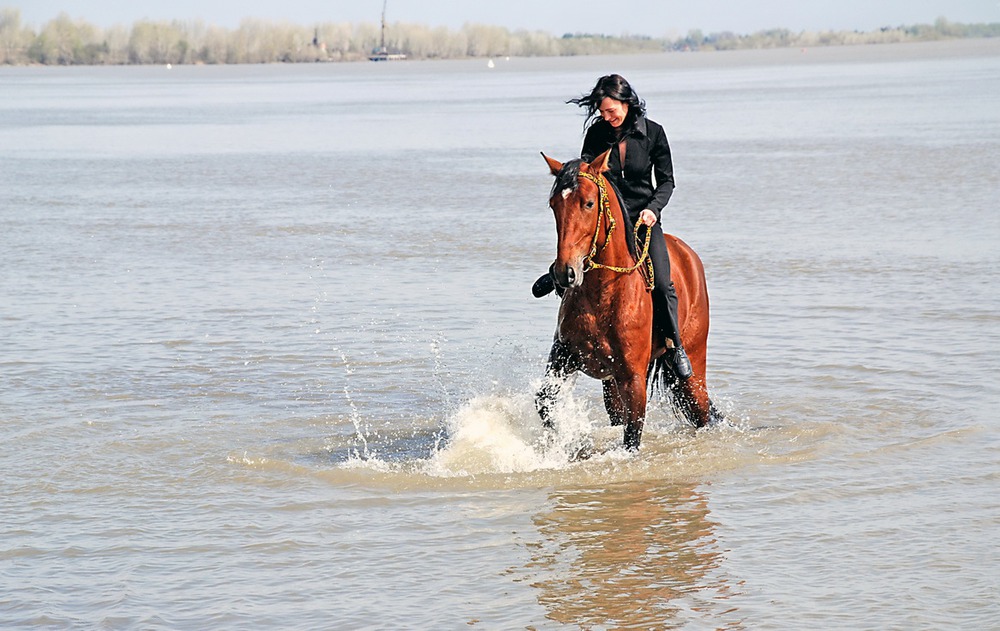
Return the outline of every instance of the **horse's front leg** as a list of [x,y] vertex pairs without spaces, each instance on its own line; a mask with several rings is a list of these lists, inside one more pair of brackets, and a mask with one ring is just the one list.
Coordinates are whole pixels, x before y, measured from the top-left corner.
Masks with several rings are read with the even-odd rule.
[[606,379],[602,382],[604,403],[612,426],[620,426],[625,423],[626,415],[626,409],[621,396],[619,387],[614,379]]
[[552,420],[552,409],[567,378],[578,370],[577,364],[567,346],[555,339],[552,346],[546,367],[545,376],[542,386],[536,393],[535,402],[536,409],[545,427],[551,429],[553,425]]
[[618,391],[622,403],[624,414],[624,447],[630,451],[637,451],[640,445],[644,423],[647,403],[646,375],[636,373],[620,380]]

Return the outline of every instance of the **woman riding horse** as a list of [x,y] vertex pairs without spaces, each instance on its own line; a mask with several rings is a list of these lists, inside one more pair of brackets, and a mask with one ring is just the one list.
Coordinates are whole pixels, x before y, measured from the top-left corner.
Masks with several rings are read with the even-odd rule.
[[[674,347],[669,350],[672,368],[680,379],[689,379],[692,374],[691,363],[682,345],[677,314],[677,295],[671,278],[670,263],[661,228],[661,214],[675,188],[670,148],[663,127],[645,116],[645,104],[622,76],[613,74],[600,78],[590,93],[567,101],[586,109],[588,127],[581,153],[584,162],[591,162],[598,155],[610,149],[609,171],[605,174],[619,192],[627,211],[626,215],[633,225],[642,224],[651,234],[649,256],[654,268],[655,285],[653,289],[654,327]],[[538,279],[531,290],[536,297],[547,295],[560,283],[551,271]]]

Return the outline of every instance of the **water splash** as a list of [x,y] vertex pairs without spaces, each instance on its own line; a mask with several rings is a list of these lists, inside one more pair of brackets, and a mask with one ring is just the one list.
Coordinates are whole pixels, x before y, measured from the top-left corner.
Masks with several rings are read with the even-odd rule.
[[[554,431],[543,428],[530,397],[519,397],[488,395],[472,399],[447,421],[447,439],[429,458],[424,469],[425,474],[445,477],[487,474],[524,473],[547,469],[563,468],[569,463],[573,443],[579,440],[579,431]],[[589,430],[591,422],[586,409],[580,409],[566,415],[566,419],[577,427]]]
[[442,349],[442,344],[448,340],[440,333],[430,341],[430,349],[433,356],[433,377],[445,401],[451,407],[453,400],[452,394],[444,377],[446,376],[444,365]]
[[365,429],[362,425],[362,421],[356,404],[351,396],[349,388],[346,385],[343,389],[345,398],[351,408],[351,412],[349,418],[354,427],[356,436],[361,445],[361,450],[359,454],[355,449],[355,454],[367,459],[369,456],[369,447]]
[[[730,403],[721,402],[728,410],[727,421],[698,431],[681,420],[669,406],[651,406],[641,448],[637,454],[622,448],[622,427],[611,427],[600,402],[567,392],[553,410],[554,430],[544,429],[535,409],[533,395],[524,393],[496,393],[472,397],[433,431],[429,429],[407,441],[396,439],[406,452],[396,454],[394,447],[378,446],[366,454],[356,452],[327,472],[332,480],[346,474],[351,482],[365,482],[410,488],[441,483],[506,488],[523,484],[607,483],[639,480],[694,479],[743,468],[813,458],[816,447],[828,438],[827,430],[818,434],[789,426],[759,426]],[[380,435],[375,440],[384,440],[389,437]]]
[[[364,458],[369,458],[369,448],[366,433],[367,428],[363,427],[363,423],[357,406],[351,394],[349,387],[346,384],[343,388],[344,397],[350,408],[349,418],[355,430],[355,435],[361,446],[360,454],[355,447],[355,455]],[[340,351],[341,356],[344,366],[345,375],[350,377],[354,372],[345,353]]]

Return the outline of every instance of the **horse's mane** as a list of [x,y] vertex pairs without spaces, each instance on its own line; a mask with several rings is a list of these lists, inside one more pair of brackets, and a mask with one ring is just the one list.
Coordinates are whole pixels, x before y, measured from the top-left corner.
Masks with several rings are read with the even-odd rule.
[[568,189],[574,191],[578,189],[579,185],[579,177],[580,167],[583,162],[581,159],[573,159],[566,162],[556,177],[553,187],[550,193],[550,197],[554,196],[557,192]]

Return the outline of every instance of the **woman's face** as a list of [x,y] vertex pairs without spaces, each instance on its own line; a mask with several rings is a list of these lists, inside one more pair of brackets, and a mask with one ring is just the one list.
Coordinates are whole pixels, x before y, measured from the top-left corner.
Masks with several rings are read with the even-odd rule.
[[610,97],[605,97],[600,104],[599,111],[603,119],[613,127],[618,128],[623,124],[628,113],[628,104],[624,102],[616,100]]

